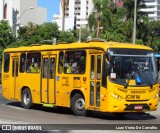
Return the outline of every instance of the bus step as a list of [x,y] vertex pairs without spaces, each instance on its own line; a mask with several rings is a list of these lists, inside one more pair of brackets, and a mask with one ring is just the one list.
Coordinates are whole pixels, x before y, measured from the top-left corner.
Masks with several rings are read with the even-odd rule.
[[44,107],[54,107],[56,105],[54,104],[43,104]]

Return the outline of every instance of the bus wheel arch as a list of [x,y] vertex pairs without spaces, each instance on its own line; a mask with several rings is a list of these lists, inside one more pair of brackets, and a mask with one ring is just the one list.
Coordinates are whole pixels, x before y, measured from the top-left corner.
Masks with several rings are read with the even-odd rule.
[[25,86],[24,86],[21,91],[21,104],[23,108],[28,109],[32,107],[33,106],[32,95],[30,90],[29,87]]
[[85,98],[82,92],[78,90],[75,90],[71,92],[71,108],[74,114],[78,116],[85,116],[86,115],[85,104]]

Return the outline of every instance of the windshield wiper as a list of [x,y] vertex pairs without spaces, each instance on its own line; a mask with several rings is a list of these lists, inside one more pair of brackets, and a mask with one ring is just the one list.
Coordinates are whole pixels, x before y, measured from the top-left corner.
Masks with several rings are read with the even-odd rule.
[[151,89],[153,88],[153,85],[147,78],[146,79],[144,75],[137,71],[137,74],[142,77],[145,81],[147,83],[148,82]]

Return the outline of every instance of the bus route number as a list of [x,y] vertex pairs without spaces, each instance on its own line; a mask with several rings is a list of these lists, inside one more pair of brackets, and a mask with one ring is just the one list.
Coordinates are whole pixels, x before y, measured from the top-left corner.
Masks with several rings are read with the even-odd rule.
[[125,99],[140,99],[140,95],[126,95]]

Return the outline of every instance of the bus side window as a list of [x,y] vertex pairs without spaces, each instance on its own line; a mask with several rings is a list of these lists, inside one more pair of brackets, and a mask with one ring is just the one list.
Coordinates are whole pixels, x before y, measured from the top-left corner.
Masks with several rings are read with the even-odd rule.
[[10,54],[6,53],[4,55],[4,72],[9,72],[9,68],[10,60]]
[[107,72],[105,68],[106,68],[106,60],[105,56],[103,56],[103,60],[102,73],[102,87],[103,85],[106,89],[107,87],[107,79],[106,81],[107,77]]
[[86,59],[86,52],[84,50],[81,50],[77,51],[66,51],[65,56],[64,69],[64,73],[68,73],[75,74],[75,73],[77,74],[81,74],[85,73]]
[[23,73],[25,72],[25,66],[26,58],[26,54],[25,53],[21,53],[20,60],[20,72]]
[[41,53],[37,52],[38,53],[28,53],[27,56],[26,71],[29,73],[39,73],[40,71],[40,67]]
[[55,75],[55,58],[51,58],[50,61],[50,73],[49,78],[54,79]]
[[63,67],[64,57],[64,52],[62,51],[60,51],[59,56],[58,70],[58,72],[60,75],[63,71]]

